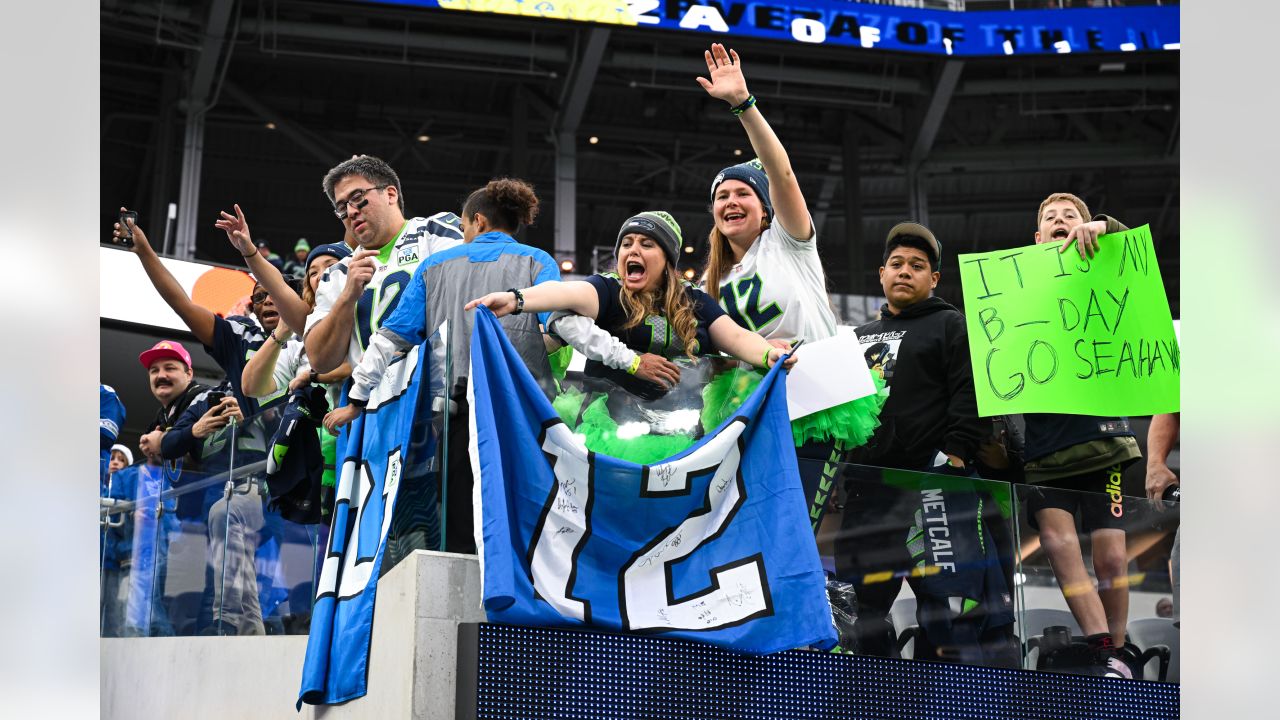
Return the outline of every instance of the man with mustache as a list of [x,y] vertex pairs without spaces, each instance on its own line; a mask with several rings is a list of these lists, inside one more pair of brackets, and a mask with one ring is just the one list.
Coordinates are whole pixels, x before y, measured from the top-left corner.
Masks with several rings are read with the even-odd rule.
[[[148,506],[147,498],[158,492],[170,489],[168,479],[158,468],[165,464],[162,449],[163,438],[194,401],[209,389],[193,380],[191,357],[183,345],[177,341],[162,340],[139,355],[139,361],[147,370],[149,388],[160,406],[155,418],[140,439],[139,446],[148,466],[156,469],[156,473],[148,472],[147,477],[162,478],[158,487],[152,486],[140,490],[138,486],[138,473],[147,468],[138,468],[128,479],[127,487],[117,489],[112,496],[141,503],[140,511],[155,517],[154,499]],[[126,544],[138,543],[155,544],[144,553],[154,557],[150,582],[138,583],[136,592],[144,590],[150,595],[150,622],[149,627],[126,629],[129,634],[160,635],[173,635],[173,629],[163,602],[167,572],[167,558],[170,534],[176,521],[176,507],[172,499],[164,502],[164,516],[150,522],[162,522],[164,527],[135,535],[131,532]],[[125,481],[123,474],[117,474],[117,480]]]
[[163,340],[139,356],[140,363],[147,369],[149,386],[153,396],[162,405],[147,432],[140,439],[139,448],[146,459],[153,464],[161,464],[161,443],[163,436],[173,425],[196,397],[208,390],[207,386],[194,382],[190,355],[183,345],[177,341]]

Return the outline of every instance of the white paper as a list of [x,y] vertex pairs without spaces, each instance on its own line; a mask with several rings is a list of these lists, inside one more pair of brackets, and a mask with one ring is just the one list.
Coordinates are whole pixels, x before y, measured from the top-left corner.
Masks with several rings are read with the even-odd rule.
[[786,380],[789,418],[793,420],[875,393],[876,389],[865,361],[862,347],[854,333],[842,333],[819,341],[807,341],[796,351],[797,363],[790,371]]

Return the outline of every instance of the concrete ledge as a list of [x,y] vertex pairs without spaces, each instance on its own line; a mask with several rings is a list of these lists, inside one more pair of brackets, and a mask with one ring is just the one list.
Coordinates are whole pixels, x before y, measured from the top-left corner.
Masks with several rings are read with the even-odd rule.
[[175,716],[190,720],[238,718],[304,720],[390,719],[441,720],[454,718],[457,623],[483,621],[478,561],[474,555],[416,551],[379,581],[370,662],[368,696],[337,706],[294,710],[307,636],[135,638],[101,639],[101,714],[102,718],[171,720]]

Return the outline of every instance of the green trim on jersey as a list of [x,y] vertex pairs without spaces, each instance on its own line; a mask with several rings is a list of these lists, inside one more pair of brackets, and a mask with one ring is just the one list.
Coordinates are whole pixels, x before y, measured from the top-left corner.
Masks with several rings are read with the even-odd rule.
[[378,249],[378,256],[379,261],[385,264],[389,261],[391,254],[395,249],[404,235],[409,224],[407,218],[393,240],[389,242],[382,247]]

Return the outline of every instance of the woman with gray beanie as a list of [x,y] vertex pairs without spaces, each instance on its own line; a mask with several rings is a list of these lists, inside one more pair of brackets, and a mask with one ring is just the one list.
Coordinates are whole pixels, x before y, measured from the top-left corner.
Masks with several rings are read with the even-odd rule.
[[[710,296],[681,279],[675,269],[683,238],[678,223],[667,212],[648,211],[629,218],[620,228],[615,246],[616,272],[590,276],[585,281],[545,282],[532,287],[492,293],[467,303],[466,310],[483,304],[500,317],[524,312],[567,311],[592,319],[599,328],[613,335],[637,355],[626,371],[613,370],[598,360],[589,360],[583,374],[608,379],[642,400],[658,399],[679,381],[679,369],[667,360],[711,354],[720,351],[758,367],[769,368],[788,352],[734,323]],[[644,450],[658,457],[642,459],[635,454],[624,454],[620,445],[593,450],[641,463],[667,457],[663,450],[677,446],[657,443]],[[648,361],[657,384],[639,379],[638,370]],[[793,357],[784,364],[788,367],[795,362]]]

